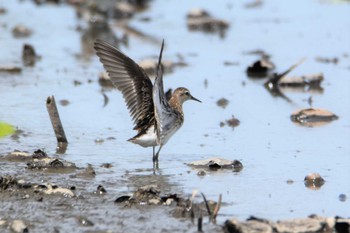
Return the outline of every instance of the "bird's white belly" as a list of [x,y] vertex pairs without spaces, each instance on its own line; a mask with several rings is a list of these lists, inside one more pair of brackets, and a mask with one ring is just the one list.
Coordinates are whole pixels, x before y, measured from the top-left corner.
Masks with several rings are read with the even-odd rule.
[[141,146],[146,147],[151,147],[156,146],[158,145],[157,141],[157,137],[156,133],[154,129],[154,125],[147,130],[146,134],[144,134],[136,138],[131,141],[132,142]]

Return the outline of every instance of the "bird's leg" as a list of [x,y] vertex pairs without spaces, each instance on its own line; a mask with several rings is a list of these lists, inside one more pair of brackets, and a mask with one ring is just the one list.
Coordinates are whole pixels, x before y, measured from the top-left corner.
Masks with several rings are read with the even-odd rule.
[[[158,168],[159,164],[158,162],[159,154],[160,150],[162,149],[162,145],[160,145],[158,150],[156,154],[154,152],[153,150],[153,154],[153,162],[154,168]],[[153,147],[153,149],[154,150],[155,147]]]

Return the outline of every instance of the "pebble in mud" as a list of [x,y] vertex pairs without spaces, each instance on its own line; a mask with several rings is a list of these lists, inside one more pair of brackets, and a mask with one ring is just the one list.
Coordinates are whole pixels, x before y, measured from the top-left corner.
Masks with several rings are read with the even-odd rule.
[[320,188],[325,182],[325,181],[321,176],[320,174],[316,173],[312,173],[308,175],[304,178],[304,183],[306,187],[311,189],[316,190],[320,189]]
[[23,25],[19,24],[20,25],[17,25],[13,28],[12,33],[15,38],[22,38],[29,37],[32,33],[32,31],[30,29]]
[[78,219],[78,223],[82,226],[94,226],[94,223],[90,220],[85,217],[79,217]]
[[75,175],[78,177],[89,178],[94,178],[96,175],[96,173],[92,165],[91,164],[87,164],[89,165],[81,172]]
[[340,194],[338,197],[339,201],[344,202],[347,200],[347,196],[344,194]]
[[333,113],[329,111],[324,109],[318,109],[310,108],[306,109],[298,110],[291,115],[291,120],[303,126],[312,127],[321,126],[327,123],[338,119],[338,116]]
[[36,53],[33,46],[29,44],[24,44],[22,52],[22,60],[25,66],[33,66],[35,64],[37,57]]
[[229,27],[229,23],[223,20],[212,17],[208,12],[204,10],[199,8],[195,8],[195,9],[190,10],[188,14],[187,15],[187,26],[189,30],[196,31],[200,31],[212,33],[219,32],[221,36],[224,36],[225,32],[228,28]]
[[11,225],[11,230],[16,233],[25,233],[29,232],[28,228],[24,222],[25,221],[19,220],[14,220]]
[[59,101],[59,104],[62,106],[66,106],[70,104],[70,101],[65,99],[63,99]]
[[218,106],[223,108],[224,110],[226,108],[229,103],[229,102],[226,98],[222,98],[220,99],[216,102]]
[[197,172],[197,175],[200,176],[205,176],[206,174],[207,173],[203,170],[201,170]]
[[93,193],[101,195],[107,193],[106,189],[101,185],[98,185],[97,190]]
[[254,78],[263,78],[267,76],[275,67],[275,65],[267,58],[269,57],[263,57],[263,58],[253,63],[252,65],[248,66],[247,70],[246,71],[248,76]]
[[214,158],[205,159],[191,162],[191,163],[186,164],[188,165],[195,168],[208,168],[209,170],[213,170],[215,171],[219,169],[232,169],[237,172],[243,169],[243,165],[240,161],[236,160],[233,160],[233,161],[221,158],[214,157]]

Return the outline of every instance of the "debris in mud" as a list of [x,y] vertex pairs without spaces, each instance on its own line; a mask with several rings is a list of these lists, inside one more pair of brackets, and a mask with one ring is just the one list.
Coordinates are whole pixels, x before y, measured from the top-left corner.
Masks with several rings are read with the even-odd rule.
[[229,103],[229,102],[226,98],[222,98],[220,99],[216,102],[218,106],[223,108],[224,110],[226,108]]
[[27,27],[23,25],[19,24],[17,25],[13,28],[12,33],[15,38],[23,38],[28,37],[32,34],[32,30],[31,30]]
[[10,65],[8,66],[4,65],[0,65],[0,72],[16,73],[18,73],[22,72],[22,68],[18,66],[14,66]]
[[98,185],[97,190],[93,193],[101,195],[107,193],[106,189],[101,185]]
[[3,191],[12,192],[17,192],[22,191],[28,193],[32,192],[35,193],[41,193],[49,195],[53,194],[57,194],[62,195],[66,197],[74,197],[75,195],[73,191],[71,189],[59,187],[60,186],[49,184],[37,184],[29,182],[26,181],[12,176],[0,176],[0,194],[2,190]]
[[307,218],[293,219],[274,222],[268,220],[252,217],[245,221],[241,221],[234,219],[226,220],[223,229],[225,233],[247,233],[254,232],[258,233],[279,232],[291,232],[295,233],[316,232],[334,232],[338,221],[334,218],[328,218],[312,215]]
[[162,196],[160,195],[161,191],[156,185],[147,185],[137,189],[131,196],[126,195],[118,197],[115,201],[115,203],[122,203],[127,206],[138,205],[157,205],[176,206],[172,211],[173,216],[178,218],[200,216],[208,216],[208,207],[212,214],[217,207],[217,203],[211,200],[198,203],[193,203],[193,197],[190,199],[182,198],[176,194],[170,194]]
[[339,201],[344,202],[348,199],[347,198],[346,194],[340,194],[338,197]]
[[208,168],[209,170],[228,169],[232,169],[237,172],[243,169],[243,166],[241,162],[237,160],[233,160],[233,161],[220,158],[208,158],[210,159],[205,159],[192,162],[187,164],[187,165],[191,166],[195,168]]
[[11,224],[11,230],[16,233],[25,233],[29,232],[27,225],[23,222],[25,221],[19,220],[14,220]]
[[220,127],[222,127],[226,125],[227,125],[232,128],[233,128],[237,127],[240,123],[240,122],[236,117],[235,119],[234,114],[231,119],[229,119],[224,122],[220,122]]
[[96,175],[96,173],[92,165],[90,164],[89,163],[87,167],[83,169],[83,171],[78,173],[75,175],[73,175],[77,177],[90,178],[94,178]]
[[61,172],[62,170],[62,169],[67,171],[71,170],[75,170],[77,168],[75,164],[58,158],[43,158],[41,159],[34,159],[31,162],[27,163],[27,167],[28,169],[47,170],[53,171],[56,169],[60,169]]
[[281,87],[307,87],[310,89],[321,89],[321,83],[324,79],[324,77],[322,73],[317,73],[315,74],[306,75],[287,77],[288,76],[284,76],[278,81],[278,85]]
[[200,31],[212,33],[219,32],[222,37],[223,37],[225,33],[229,26],[229,23],[223,20],[212,17],[208,12],[202,9],[198,8],[189,11],[187,15],[187,26],[189,30],[196,31]]
[[38,56],[37,56],[33,46],[28,44],[24,44],[22,52],[22,60],[25,66],[31,66],[35,65],[35,63],[38,58]]
[[103,163],[103,165],[102,163],[100,167],[107,168],[111,168],[114,166],[110,163]]
[[264,84],[265,88],[274,96],[278,96],[283,98],[290,102],[292,101],[282,93],[282,88],[293,88],[293,90],[301,89],[301,91],[317,91],[322,92],[323,90],[321,86],[321,82],[322,82],[324,78],[322,73],[318,73],[309,75],[305,75],[292,77],[287,77],[285,76],[302,63],[303,63],[305,59],[301,59],[299,62],[293,65],[283,73],[274,73],[270,79]]
[[248,66],[247,70],[246,71],[248,76],[254,78],[264,78],[268,76],[271,71],[275,69],[275,65],[269,60],[269,56],[263,55],[261,59],[253,63],[252,65]]
[[78,223],[83,226],[94,226],[94,223],[92,221],[85,217],[79,217],[78,219]]
[[36,185],[35,184],[34,189],[37,193],[39,191],[45,194],[50,195],[62,195],[65,197],[74,197],[76,196],[74,192],[71,189],[59,187],[55,185],[49,184],[45,184],[47,185]]
[[304,183],[306,187],[315,190],[317,190],[321,188],[325,182],[326,181],[322,178],[320,174],[316,173],[312,173],[308,175],[304,178]]
[[12,152],[3,157],[2,158],[9,161],[29,161],[35,159],[40,159],[49,157],[45,154],[47,153],[39,149],[30,154],[29,152],[23,151],[15,150]]
[[66,106],[70,104],[70,101],[65,99],[63,99],[59,101],[59,104],[62,106]]
[[320,57],[316,57],[316,59],[314,59],[318,62],[323,63],[332,63],[336,65],[339,61],[339,59],[335,57],[333,58]]
[[320,126],[324,125],[325,124],[338,119],[338,116],[333,113],[329,111],[324,109],[319,109],[310,108],[306,109],[298,110],[291,115],[291,120],[303,126],[313,127]]

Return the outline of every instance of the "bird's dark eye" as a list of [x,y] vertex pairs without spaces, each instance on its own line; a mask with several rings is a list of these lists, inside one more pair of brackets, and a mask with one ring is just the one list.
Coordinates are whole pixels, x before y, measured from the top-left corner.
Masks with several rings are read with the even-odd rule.
[[189,94],[190,96],[190,94],[187,90],[184,94],[188,96]]

